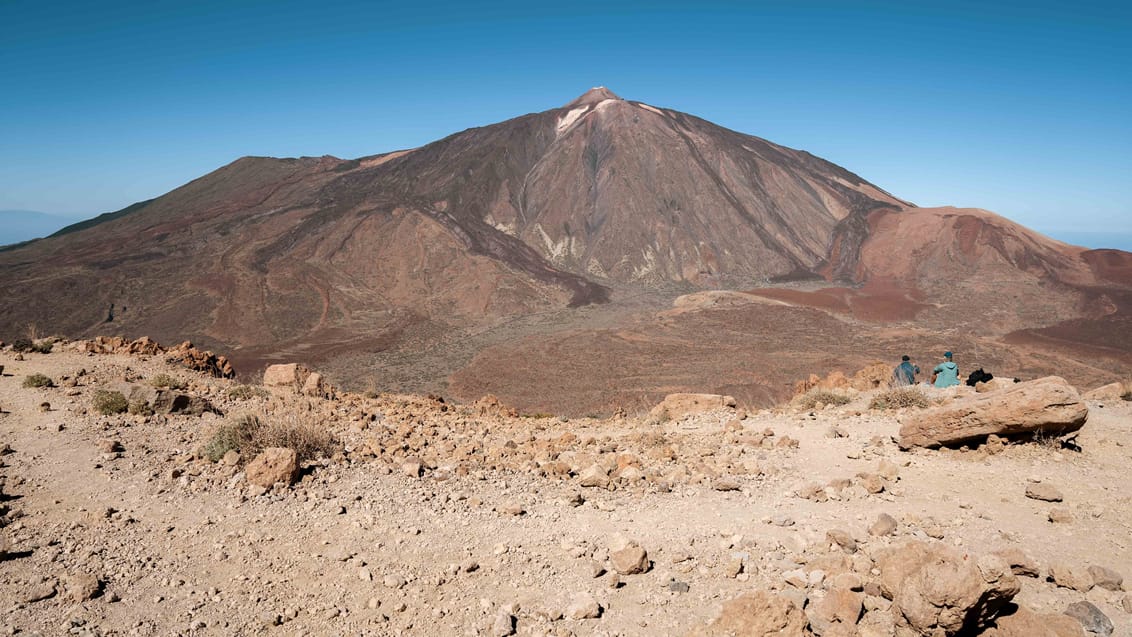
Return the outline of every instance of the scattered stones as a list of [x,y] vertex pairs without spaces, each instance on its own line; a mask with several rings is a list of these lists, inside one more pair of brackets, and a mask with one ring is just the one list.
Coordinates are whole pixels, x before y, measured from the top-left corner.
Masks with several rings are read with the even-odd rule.
[[1051,485],[1044,483],[1028,484],[1025,493],[1026,497],[1032,499],[1050,502],[1061,502],[1064,498],[1060,491]]
[[676,393],[667,395],[663,401],[652,409],[650,413],[655,418],[679,419],[687,415],[722,409],[734,409],[736,405],[735,397],[713,394]]

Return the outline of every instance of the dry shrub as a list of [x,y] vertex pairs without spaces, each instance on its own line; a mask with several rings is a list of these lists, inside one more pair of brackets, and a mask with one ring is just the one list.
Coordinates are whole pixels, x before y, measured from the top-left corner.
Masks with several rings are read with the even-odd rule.
[[265,449],[271,447],[284,447],[295,451],[299,463],[331,455],[338,450],[339,443],[331,432],[295,415],[283,416],[281,420],[266,423],[254,414],[241,414],[224,422],[215,429],[199,453],[213,462],[219,461],[229,451],[235,450],[240,454],[242,463],[248,462]]
[[870,409],[896,409],[913,407],[918,408],[927,408],[930,403],[926,395],[920,389],[913,387],[902,387],[888,390],[874,396],[870,404]]
[[174,390],[184,390],[188,385],[182,380],[165,373],[161,373],[156,375],[150,380],[150,384],[154,387],[159,388],[166,388]]
[[814,409],[818,404],[838,406],[848,404],[852,399],[846,395],[822,389],[812,389],[797,399],[797,405],[804,409]]
[[128,410],[129,404],[126,398],[120,391],[98,390],[94,393],[92,402],[94,409],[99,413],[103,415],[109,415],[123,413]]
[[1122,400],[1132,402],[1132,390],[1122,393],[1121,398]]
[[136,399],[128,403],[128,413],[132,415],[139,415],[146,416],[153,415],[153,410],[149,403],[143,399]]
[[261,387],[255,387],[247,385],[238,385],[228,389],[227,394],[229,398],[237,400],[248,400],[254,398],[267,398],[270,396],[269,392]]
[[36,373],[28,376],[23,381],[22,386],[27,388],[54,387],[54,381],[45,375],[40,373]]

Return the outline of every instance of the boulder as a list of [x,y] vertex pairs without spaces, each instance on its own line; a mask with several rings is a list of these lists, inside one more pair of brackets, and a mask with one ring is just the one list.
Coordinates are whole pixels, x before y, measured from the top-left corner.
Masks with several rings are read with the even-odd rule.
[[1003,608],[1020,591],[1020,584],[1006,561],[994,555],[986,555],[974,560],[958,550],[943,544],[913,541],[881,551],[877,557],[876,563],[881,572],[880,585],[882,594],[893,601],[893,611],[899,625],[905,626],[923,635],[942,635],[973,634],[989,625]]
[[154,413],[161,414],[175,414],[195,416],[199,416],[206,412],[221,413],[207,400],[198,396],[194,396],[171,390],[158,390],[151,403]]
[[1088,571],[1092,577],[1095,586],[1111,591],[1117,592],[1123,590],[1123,578],[1121,574],[1108,568],[1096,565],[1088,566]]
[[807,629],[808,620],[804,612],[792,601],[785,597],[758,590],[741,596],[724,603],[720,614],[707,625],[694,628],[688,637],[728,637],[741,635],[747,637],[806,637],[813,634]]
[[1060,377],[1052,376],[1041,379],[1014,384],[1011,388],[1000,391],[957,398],[943,406],[911,413],[901,425],[899,443],[900,448],[954,446],[983,440],[990,435],[1009,436],[1040,431],[1046,435],[1055,436],[1079,430],[1087,420],[1088,410],[1076,390]]
[[298,473],[297,454],[293,449],[274,447],[266,449],[250,462],[245,469],[246,478],[249,483],[263,487],[269,488],[279,481],[288,485],[293,482]]
[[1113,634],[1114,626],[1110,619],[1098,608],[1093,604],[1087,601],[1078,601],[1068,606],[1064,612],[1067,616],[1076,620],[1086,632],[1099,637],[1108,637]]
[[1060,502],[1064,499],[1062,493],[1055,487],[1047,483],[1034,483],[1028,485],[1025,492],[1027,498],[1043,501],[1052,502]]
[[66,585],[67,590],[73,601],[78,602],[88,601],[98,595],[101,589],[101,584],[98,578],[93,575],[80,573],[71,576],[67,578]]
[[1066,588],[1082,592],[1087,592],[1093,588],[1094,584],[1093,575],[1084,567],[1062,563],[1051,565],[1049,577],[1058,587]]
[[1082,397],[1086,400],[1097,401],[1112,401],[1121,400],[1124,394],[1132,390],[1132,383],[1115,382],[1097,388],[1084,393]]
[[869,528],[869,534],[875,536],[888,536],[894,534],[898,525],[896,520],[891,516],[885,513],[880,513],[873,524]]
[[1021,549],[1017,547],[1008,547],[994,552],[994,554],[1002,558],[1010,566],[1013,573],[1017,575],[1036,577],[1040,576],[1040,567],[1038,563]]
[[806,610],[812,632],[820,636],[829,635],[838,628],[855,626],[862,613],[864,594],[842,587],[835,587],[823,597],[808,605]]
[[665,418],[678,419],[687,415],[723,409],[734,409],[736,405],[735,399],[729,396],[714,394],[677,393],[667,395],[663,401],[651,410],[650,415],[657,418]]
[[270,389],[284,389],[297,392],[302,389],[311,373],[306,367],[296,363],[278,364],[268,366],[265,370],[263,380],[263,387]]
[[1025,607],[1020,606],[1010,613],[1005,613],[997,618],[993,627],[983,633],[984,637],[1085,637],[1085,633],[1078,621],[1071,617],[1059,614],[1039,614]]

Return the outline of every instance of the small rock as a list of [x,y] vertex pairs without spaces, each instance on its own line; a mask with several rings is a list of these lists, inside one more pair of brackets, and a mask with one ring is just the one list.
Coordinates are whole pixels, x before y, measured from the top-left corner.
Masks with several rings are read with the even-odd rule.
[[993,554],[999,556],[1010,566],[1013,573],[1017,575],[1036,577],[1040,576],[1040,566],[1035,560],[1023,552],[1020,548],[1014,547],[1010,547],[993,552]]
[[1113,633],[1114,626],[1109,618],[1093,604],[1087,601],[1079,601],[1068,606],[1063,613],[1078,620],[1085,630],[1099,637],[1107,637]]
[[600,488],[605,488],[609,486],[609,479],[608,472],[598,464],[592,465],[581,474],[579,483],[581,487]]
[[1088,572],[1092,576],[1094,585],[1101,588],[1111,591],[1122,591],[1123,578],[1121,574],[1113,570],[1101,566],[1093,565],[1088,568]]
[[897,521],[891,516],[886,513],[881,513],[873,524],[869,527],[869,534],[875,536],[885,536],[892,535],[897,528]]
[[600,618],[602,610],[596,599],[590,594],[585,592],[576,594],[572,597],[565,614],[567,618],[578,620],[583,619]]
[[855,553],[857,550],[857,543],[851,535],[846,531],[838,529],[827,531],[827,538],[829,542],[837,545],[848,553]]
[[505,609],[501,609],[495,618],[491,631],[492,637],[507,637],[515,633],[515,618]]
[[276,483],[291,485],[298,473],[297,453],[293,449],[278,447],[271,447],[266,449],[248,464],[245,470],[246,479],[251,484],[269,488]]
[[1055,507],[1048,512],[1048,518],[1051,523],[1070,523],[1075,519],[1069,509],[1062,507]]
[[1082,592],[1088,592],[1093,586],[1093,577],[1086,569],[1064,564],[1054,564],[1050,570],[1050,578],[1058,587],[1068,588]]
[[119,441],[112,439],[101,439],[98,443],[98,448],[101,453],[117,453],[125,450]]
[[643,573],[649,570],[649,564],[647,553],[644,548],[631,542],[629,545],[619,550],[611,552],[610,559],[614,569],[617,573],[625,575]]
[[526,511],[521,505],[514,503],[510,503],[501,506],[496,509],[496,511],[504,515],[517,516],[523,515]]
[[408,476],[416,478],[421,476],[423,473],[423,464],[418,458],[410,458],[401,464],[401,472]]
[[1038,500],[1052,502],[1060,502],[1064,499],[1060,491],[1051,485],[1044,483],[1028,484],[1025,493],[1026,497]]
[[406,580],[402,577],[393,575],[388,575],[383,580],[383,584],[389,588],[399,589],[403,587],[407,584]]
[[48,599],[55,596],[57,592],[56,586],[54,581],[46,581],[34,585],[25,590],[23,595],[20,600],[25,603],[32,603]]
[[687,593],[689,590],[689,586],[687,583],[673,579],[668,582],[667,587],[668,590],[673,592],[680,593]]
[[89,600],[97,596],[101,588],[101,584],[98,578],[89,574],[76,574],[67,579],[67,589],[72,599],[77,602],[81,602]]
[[732,491],[738,491],[740,488],[740,484],[735,479],[727,478],[722,478],[715,480],[712,486],[714,490],[723,492]]
[[235,466],[239,463],[240,459],[240,453],[233,449],[225,453],[221,460],[222,463],[227,466]]

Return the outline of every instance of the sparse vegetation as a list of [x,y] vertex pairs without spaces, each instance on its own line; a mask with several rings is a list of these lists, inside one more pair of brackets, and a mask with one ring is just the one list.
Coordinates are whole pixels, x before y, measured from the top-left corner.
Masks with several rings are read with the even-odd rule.
[[32,340],[25,338],[16,338],[12,344],[12,351],[18,353],[25,353],[33,351],[34,343]]
[[32,351],[43,354],[47,354],[51,352],[55,341],[49,340],[43,340],[45,341],[33,342]]
[[833,405],[839,406],[847,404],[852,400],[849,396],[831,391],[822,389],[812,389],[797,399],[797,405],[804,409],[814,409],[820,404],[828,406]]
[[128,413],[132,415],[140,415],[147,416],[153,414],[153,410],[147,401],[140,399],[135,399],[137,400],[130,401],[128,407]]
[[26,388],[33,388],[54,387],[54,381],[49,377],[41,373],[38,373],[27,376],[21,385]]
[[264,449],[271,447],[284,447],[294,450],[300,463],[320,457],[332,455],[337,449],[338,441],[330,432],[309,422],[301,421],[296,415],[281,421],[265,423],[257,416],[252,414],[240,414],[217,427],[199,452],[211,461],[216,462],[231,450],[239,452],[243,463],[250,461]]
[[188,385],[182,380],[165,373],[161,373],[156,375],[150,380],[150,384],[157,388],[164,388],[176,390],[184,390]]
[[108,390],[98,390],[94,393],[93,400],[93,406],[96,411],[103,415],[110,415],[123,413],[128,410],[129,404],[126,398],[121,392]]
[[265,398],[269,397],[269,393],[261,387],[245,385],[238,385],[228,389],[227,394],[229,398],[237,400],[248,400],[254,398]]
[[1122,393],[1121,398],[1122,400],[1132,402],[1132,390]]
[[870,409],[896,409],[913,407],[918,408],[926,408],[930,404],[928,398],[920,389],[913,387],[902,387],[888,390],[874,396],[869,406]]

